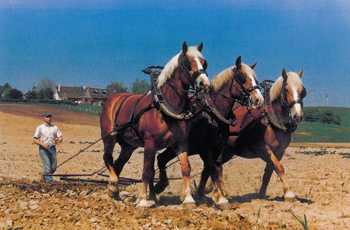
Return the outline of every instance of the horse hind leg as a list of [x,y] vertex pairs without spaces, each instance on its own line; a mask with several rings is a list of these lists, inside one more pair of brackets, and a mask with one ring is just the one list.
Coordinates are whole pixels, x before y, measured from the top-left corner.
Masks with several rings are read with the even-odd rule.
[[118,178],[113,167],[113,152],[116,142],[116,138],[117,137],[108,135],[103,138],[104,148],[104,153],[103,158],[106,166],[110,173],[109,183],[107,187],[107,194],[112,198],[117,198],[119,194],[118,185]]
[[[155,152],[154,143],[151,141],[147,141],[149,142],[145,142],[144,149],[144,159],[142,177],[142,186],[141,191],[139,195],[137,209],[144,209],[148,207],[147,198],[147,187],[150,183],[151,182],[153,183],[154,174],[154,170]],[[150,189],[154,189],[152,185]]]

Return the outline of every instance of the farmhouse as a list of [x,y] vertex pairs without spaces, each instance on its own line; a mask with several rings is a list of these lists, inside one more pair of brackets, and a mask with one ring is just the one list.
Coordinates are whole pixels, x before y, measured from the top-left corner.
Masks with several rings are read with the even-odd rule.
[[83,87],[77,87],[63,86],[59,85],[55,87],[54,94],[54,99],[57,100],[70,100],[76,102],[74,103],[83,104],[88,104],[97,106],[101,106],[103,102],[104,102],[111,96],[115,94],[116,94],[115,90],[101,89],[97,88]]

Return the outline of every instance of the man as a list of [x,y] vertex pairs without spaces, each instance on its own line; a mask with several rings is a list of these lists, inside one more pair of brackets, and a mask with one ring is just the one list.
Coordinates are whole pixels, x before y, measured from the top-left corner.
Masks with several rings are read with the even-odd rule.
[[[62,134],[59,130],[57,126],[51,124],[52,119],[52,115],[49,113],[45,113],[43,116],[44,124],[37,127],[34,136],[33,142],[39,146],[39,154],[41,158],[43,164],[44,170],[42,174],[43,175],[49,174],[53,174],[56,170],[57,166],[57,160],[56,149],[55,145],[61,143],[63,140]],[[54,182],[53,178],[50,176],[42,176],[46,182]]]

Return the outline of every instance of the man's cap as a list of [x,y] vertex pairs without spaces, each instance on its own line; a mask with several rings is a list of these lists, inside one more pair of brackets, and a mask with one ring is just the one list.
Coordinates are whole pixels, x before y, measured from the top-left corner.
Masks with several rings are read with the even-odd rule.
[[49,113],[45,113],[44,115],[43,113],[43,117],[49,117],[53,116]]

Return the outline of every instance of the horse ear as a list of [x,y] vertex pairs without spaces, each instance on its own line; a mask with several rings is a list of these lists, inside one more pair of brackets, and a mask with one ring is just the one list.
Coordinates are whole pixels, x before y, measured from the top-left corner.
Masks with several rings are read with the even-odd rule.
[[239,69],[241,68],[241,56],[239,56],[236,60],[236,68]]
[[186,55],[188,48],[186,41],[184,41],[182,45],[182,49],[183,55]]
[[254,69],[257,63],[257,62],[249,67],[252,69]]
[[202,41],[198,47],[199,52],[202,52],[203,48],[203,43]]
[[303,68],[298,74],[300,78],[302,78],[303,72]]
[[288,76],[284,67],[282,71],[282,76],[285,81],[287,80]]

